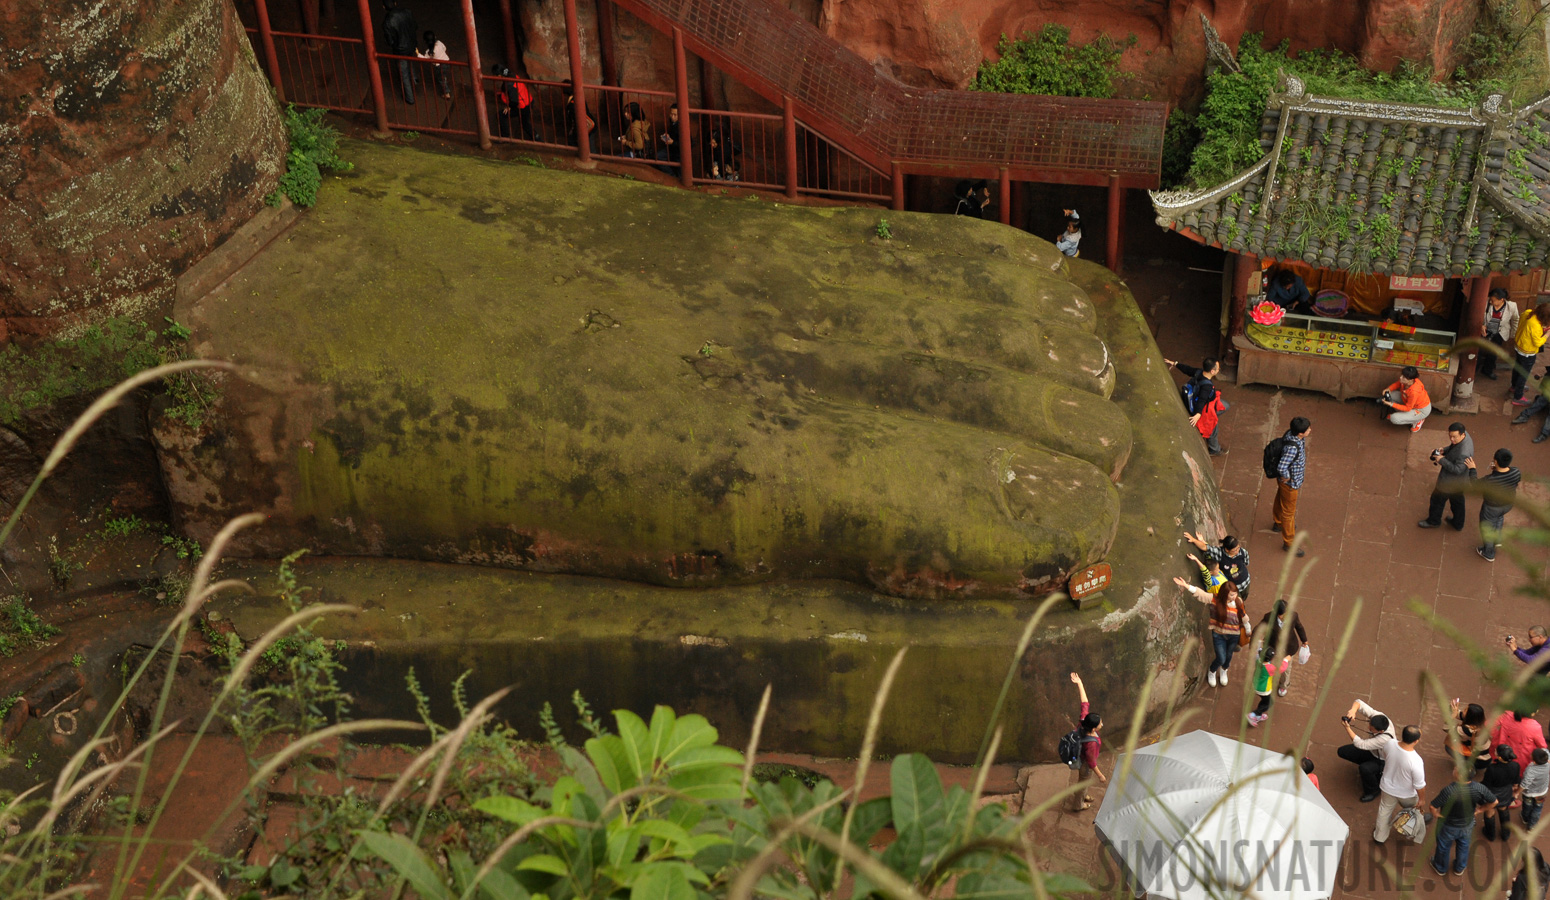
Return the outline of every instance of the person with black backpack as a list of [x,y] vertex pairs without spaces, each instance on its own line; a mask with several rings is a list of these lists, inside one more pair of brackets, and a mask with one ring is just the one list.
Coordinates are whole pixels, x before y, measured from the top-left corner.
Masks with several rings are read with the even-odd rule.
[[[1288,431],[1280,438],[1270,441],[1265,448],[1262,463],[1265,477],[1277,479],[1277,491],[1274,505],[1272,530],[1283,534],[1283,550],[1291,551],[1295,535],[1295,516],[1298,494],[1303,483],[1306,464],[1306,438],[1311,432],[1311,421],[1305,417],[1298,416],[1291,420]],[[1299,547],[1295,554],[1301,558],[1306,552]]]
[[1230,408],[1214,385],[1213,379],[1220,373],[1220,361],[1214,358],[1206,357],[1199,368],[1165,359],[1165,363],[1185,375],[1187,380],[1180,388],[1180,395],[1191,425],[1197,428],[1205,440],[1209,454],[1215,457],[1224,453],[1216,434],[1219,423],[1218,414]]
[[[1058,746],[1060,760],[1072,769],[1072,786],[1085,780],[1091,775],[1103,783],[1107,783],[1107,778],[1099,768],[1099,756],[1102,744],[1100,732],[1103,725],[1101,717],[1091,711],[1084,684],[1078,673],[1072,672],[1069,679],[1078,687],[1080,702],[1080,718],[1078,727],[1062,737]],[[1083,791],[1073,793],[1070,803],[1070,811],[1080,811],[1090,808],[1093,798]]]

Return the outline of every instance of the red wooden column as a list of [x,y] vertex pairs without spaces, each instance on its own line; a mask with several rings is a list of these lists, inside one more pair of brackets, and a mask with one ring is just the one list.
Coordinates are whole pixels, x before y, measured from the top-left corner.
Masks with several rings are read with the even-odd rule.
[[620,85],[618,72],[614,29],[615,21],[615,7],[611,0],[596,0],[596,13],[603,84],[616,87]]
[[[576,0],[564,0],[564,8],[573,97],[573,113],[576,124],[578,160],[584,164],[591,163],[590,138],[590,119],[587,114]],[[681,122],[683,118],[683,110],[681,106]]]
[[522,71],[520,67],[516,47],[514,21],[512,13],[511,0],[499,0],[499,9],[502,26],[502,35],[506,61],[506,65],[515,73]]
[[[1479,325],[1483,322],[1492,280],[1490,274],[1470,278],[1468,303],[1461,319],[1458,337],[1479,337]],[[1455,402],[1472,398],[1479,353],[1486,352],[1473,348],[1464,351],[1459,360],[1459,367],[1455,378],[1453,396]]]
[[471,0],[462,0],[462,7],[473,91],[473,99],[478,142],[481,149],[488,149],[492,146],[491,142],[485,95],[482,82],[482,66],[478,50],[478,37]]
[[691,141],[691,122],[686,55],[681,28],[674,27],[672,31],[675,74],[675,93],[679,112],[678,135],[678,144],[680,151],[680,183],[685,189],[693,186],[693,147]]
[[789,95],[783,95],[782,109],[783,115],[785,193],[788,198],[796,199],[798,192],[797,135],[793,101]]
[[266,0],[255,0],[258,27],[267,70],[278,101],[285,102],[284,91],[268,13]]
[[1120,271],[1122,263],[1122,250],[1120,243],[1123,226],[1123,198],[1124,190],[1120,186],[1118,176],[1111,175],[1108,183],[1106,266],[1116,273]]
[[1230,254],[1231,280],[1228,315],[1228,332],[1223,335],[1218,356],[1224,360],[1235,363],[1238,355],[1232,341],[1235,336],[1245,334],[1246,308],[1249,284],[1254,274],[1260,270],[1259,258],[1245,254]]
[[891,169],[891,177],[892,209],[896,211],[906,211],[906,180],[899,162],[893,162]]
[[1026,182],[1019,182],[1014,185],[1012,197],[1011,214],[1013,226],[1022,230],[1027,230],[1026,211]]
[[319,0],[302,0],[301,5],[304,31],[310,35],[319,34]]
[[999,174],[999,190],[998,217],[1001,224],[1006,225],[1011,225],[1011,181],[1008,168],[1002,167]]
[[377,134],[386,135],[389,129],[385,99],[380,66],[377,55],[369,0],[358,0],[358,5],[368,72],[368,77],[376,120]]

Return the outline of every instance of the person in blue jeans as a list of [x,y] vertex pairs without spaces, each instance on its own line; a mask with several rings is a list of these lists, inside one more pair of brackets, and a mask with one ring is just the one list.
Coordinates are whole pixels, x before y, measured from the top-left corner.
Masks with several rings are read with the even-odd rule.
[[1447,875],[1451,861],[1452,873],[1462,874],[1467,868],[1476,815],[1494,811],[1498,801],[1494,794],[1478,781],[1462,782],[1455,781],[1447,786],[1430,804],[1437,814],[1436,847],[1431,866],[1440,875]]

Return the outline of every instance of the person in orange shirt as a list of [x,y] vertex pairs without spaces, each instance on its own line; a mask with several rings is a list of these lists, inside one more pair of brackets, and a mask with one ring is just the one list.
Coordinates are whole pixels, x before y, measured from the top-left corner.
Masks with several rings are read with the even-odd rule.
[[1433,409],[1428,393],[1419,379],[1419,371],[1413,366],[1405,366],[1401,371],[1400,380],[1388,386],[1379,401],[1393,410],[1387,417],[1391,423],[1399,425],[1410,425],[1412,433],[1420,431],[1426,418],[1432,414]]

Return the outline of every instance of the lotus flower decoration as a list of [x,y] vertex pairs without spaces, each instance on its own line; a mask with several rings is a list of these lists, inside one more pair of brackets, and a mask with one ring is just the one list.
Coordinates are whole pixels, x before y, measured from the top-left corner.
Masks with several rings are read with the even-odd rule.
[[1272,301],[1266,300],[1254,306],[1250,312],[1250,317],[1255,323],[1268,326],[1278,325],[1282,320],[1286,311],[1280,306]]

